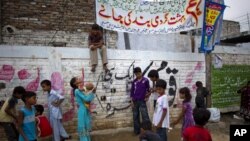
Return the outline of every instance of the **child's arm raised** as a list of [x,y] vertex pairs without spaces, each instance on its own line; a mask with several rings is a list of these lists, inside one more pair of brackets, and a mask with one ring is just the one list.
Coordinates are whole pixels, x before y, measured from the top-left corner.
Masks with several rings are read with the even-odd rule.
[[24,117],[22,111],[19,111],[18,118],[18,130],[21,135],[24,139],[25,141],[29,141],[29,140],[24,133],[22,127],[21,127],[23,123]]

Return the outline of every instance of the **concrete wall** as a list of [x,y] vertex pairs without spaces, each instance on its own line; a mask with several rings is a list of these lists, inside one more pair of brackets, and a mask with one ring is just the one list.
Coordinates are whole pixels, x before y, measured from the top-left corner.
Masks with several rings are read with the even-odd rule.
[[[242,44],[242,47],[226,46],[216,46],[214,52],[213,50],[213,54],[216,54],[222,57],[223,63],[224,64],[228,64],[233,65],[231,64],[240,65],[250,65],[250,47],[249,43],[247,44]],[[214,58],[214,55],[213,56]]]
[[[77,122],[76,113],[77,115],[77,107],[74,98],[71,94],[71,89],[69,85],[70,79],[74,76],[82,76],[82,71],[84,68],[84,77],[85,81],[90,81],[96,83],[100,74],[101,74],[101,80],[98,85],[97,92],[98,97],[106,96],[107,100],[101,102],[104,108],[103,111],[96,98],[92,106],[92,110],[96,112],[93,116],[93,130],[124,127],[132,126],[132,116],[131,107],[120,111],[115,111],[113,116],[112,113],[114,107],[119,108],[127,107],[130,103],[127,88],[130,84],[131,79],[126,78],[120,80],[117,78],[126,76],[128,71],[130,72],[130,76],[132,77],[132,67],[129,71],[129,67],[134,61],[134,66],[140,66],[143,70],[153,62],[149,70],[160,68],[162,61],[167,61],[167,66],[159,72],[161,78],[166,80],[168,83],[168,88],[167,93],[171,88],[175,91],[169,98],[170,102],[180,106],[181,102],[177,96],[178,90],[181,87],[187,86],[191,89],[193,97],[195,97],[195,88],[194,84],[198,80],[205,82],[205,58],[203,54],[191,53],[174,53],[151,51],[118,50],[108,49],[109,69],[114,68],[109,75],[103,75],[101,65],[99,65],[96,73],[91,73],[90,70],[88,49],[74,48],[56,48],[43,46],[39,47],[27,46],[10,46],[2,45],[0,48],[0,82],[6,83],[6,88],[0,92],[0,99],[4,99],[10,95],[14,87],[20,85],[24,86],[26,89],[36,91],[38,96],[38,103],[46,105],[47,97],[43,93],[39,84],[43,79],[49,79],[53,81],[59,90],[61,90],[66,98],[62,107],[64,115],[64,124],[67,131],[71,134],[76,134]],[[171,108],[170,111],[171,118],[175,118],[179,112],[179,108]],[[151,102],[148,102],[151,118],[153,109]],[[106,109],[108,103],[111,103],[111,108],[108,112]],[[111,93],[112,88],[116,89],[116,93]],[[1,134],[4,131],[0,130]]]
[[240,34],[240,26],[239,22],[226,20],[223,20],[223,24],[222,29],[221,37],[224,37],[232,35],[236,35]]
[[[158,34],[154,35],[136,34],[128,34],[129,36],[129,42],[131,50],[144,50],[153,51],[157,50],[158,51],[177,52],[191,52],[191,40],[189,35],[181,35],[178,33],[174,33],[170,34]],[[120,49],[126,49],[125,45],[124,34],[119,32],[118,35],[117,48]],[[197,39],[196,42],[199,42]]]

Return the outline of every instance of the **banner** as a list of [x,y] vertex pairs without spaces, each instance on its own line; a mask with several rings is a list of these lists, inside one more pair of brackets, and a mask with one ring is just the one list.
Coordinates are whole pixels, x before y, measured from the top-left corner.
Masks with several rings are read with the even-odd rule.
[[163,34],[172,33],[189,30],[193,29],[202,28],[203,22],[204,12],[204,8],[205,0],[170,0],[159,2],[151,2],[143,0],[96,0],[96,20],[99,25],[106,29],[118,31],[123,32],[135,33],[144,34]]
[[[218,42],[219,44],[221,30],[222,22],[223,18],[222,20],[223,13],[226,7],[226,6],[221,4],[210,1],[206,1],[205,6],[206,6],[205,8],[206,14],[205,12],[206,17],[204,18],[204,22],[202,36],[201,48],[200,51],[203,52],[209,53],[210,52],[214,49],[214,47]],[[223,0],[222,2],[224,3]]]

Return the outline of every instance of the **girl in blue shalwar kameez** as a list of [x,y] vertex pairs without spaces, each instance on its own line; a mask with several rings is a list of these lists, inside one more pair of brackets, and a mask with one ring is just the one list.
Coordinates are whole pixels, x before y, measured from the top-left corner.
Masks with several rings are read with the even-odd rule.
[[73,89],[74,94],[76,98],[76,100],[79,106],[78,111],[78,134],[80,138],[80,141],[91,141],[89,131],[90,133],[91,127],[91,117],[90,113],[88,109],[85,105],[84,103],[87,102],[91,102],[93,99],[94,97],[94,93],[86,94],[83,92],[81,87],[83,86],[82,81],[80,78],[75,77],[71,79],[70,84]]

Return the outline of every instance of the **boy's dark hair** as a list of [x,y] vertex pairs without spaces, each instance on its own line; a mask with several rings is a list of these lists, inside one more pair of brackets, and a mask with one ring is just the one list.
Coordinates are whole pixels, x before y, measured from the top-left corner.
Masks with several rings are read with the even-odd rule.
[[39,84],[41,85],[46,84],[44,85],[51,86],[51,81],[49,80],[44,80]]
[[202,87],[203,85],[201,81],[196,81],[196,86],[198,87]]
[[135,67],[137,68],[134,68],[133,72],[136,73],[142,72],[140,67]]
[[5,83],[2,83],[1,81],[0,86],[0,90],[3,89],[7,88],[6,87]]
[[159,78],[159,74],[158,71],[153,69],[154,70],[150,70],[148,74],[149,79],[150,78],[154,78],[154,77],[158,79]]
[[96,24],[93,24],[91,29],[94,30],[100,30],[101,29],[99,25],[95,23]]
[[27,92],[23,94],[21,99],[22,99],[23,102],[26,103],[26,98],[29,98],[33,96],[36,96],[36,93],[31,91],[25,91]]
[[160,87],[161,88],[166,89],[167,85],[167,82],[165,80],[161,79],[160,79],[156,81],[156,87]]
[[141,123],[141,128],[145,130],[152,130],[152,125],[150,121],[148,120],[146,120]]
[[207,123],[209,119],[211,114],[210,111],[206,110],[208,109],[202,108],[195,108],[193,111],[193,116],[194,120],[197,125],[203,126]]
[[16,86],[18,87],[15,87],[13,91],[13,95],[18,94],[22,94],[22,95],[26,93],[26,92],[25,88],[21,86]]
[[192,98],[192,96],[188,87],[184,87],[180,89],[179,92],[180,93],[184,94],[185,96],[184,102],[190,102]]
[[38,113],[43,114],[44,110],[44,109],[43,105],[38,104],[34,106],[37,112],[40,112]]

